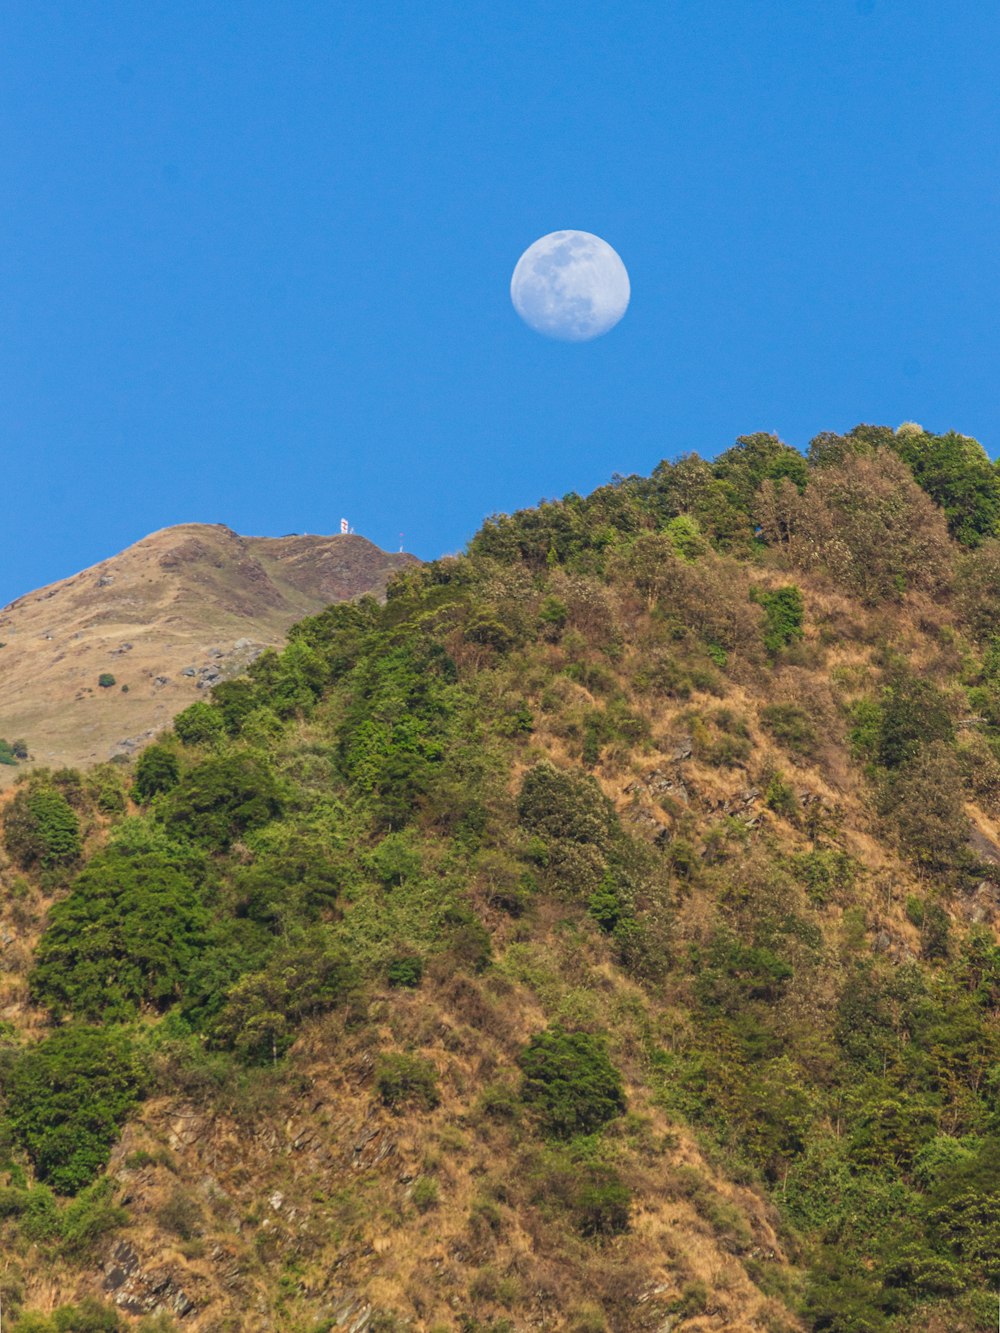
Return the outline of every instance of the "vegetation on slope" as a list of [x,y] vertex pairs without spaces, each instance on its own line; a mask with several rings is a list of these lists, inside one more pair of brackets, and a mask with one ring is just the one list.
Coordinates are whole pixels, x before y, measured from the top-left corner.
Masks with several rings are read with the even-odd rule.
[[[8,891],[30,929],[32,904],[50,903],[23,981],[23,1023],[2,1029],[3,1247],[30,1288],[33,1262],[91,1265],[110,1231],[130,1225],[105,1170],[121,1130],[166,1097],[251,1118],[264,1088],[279,1097],[322,1067],[359,1068],[372,1104],[439,1146],[401,1200],[380,1177],[379,1226],[416,1235],[417,1259],[376,1313],[382,1327],[631,1329],[662,1324],[863,1332],[992,1328],[1000,1269],[1000,949],[997,945],[1000,793],[1000,476],[967,437],[867,427],[814,440],[807,458],[768,435],[748,436],[712,464],[691,455],[642,477],[487,522],[465,556],[402,572],[386,601],[335,606],[294,628],[288,645],[188,709],[127,775],[121,767],[25,775],[5,813]],[[362,1180],[334,1200],[320,1171],[315,1229],[257,1235],[279,1327],[312,1329],[324,1315],[307,1270],[365,1235]],[[687,1207],[735,1266],[706,1277],[672,1235]],[[458,1267],[423,1273],[450,1192],[466,1201]],[[160,1222],[193,1245],[201,1209],[179,1197]],[[470,1163],[460,1181],[441,1156]]]

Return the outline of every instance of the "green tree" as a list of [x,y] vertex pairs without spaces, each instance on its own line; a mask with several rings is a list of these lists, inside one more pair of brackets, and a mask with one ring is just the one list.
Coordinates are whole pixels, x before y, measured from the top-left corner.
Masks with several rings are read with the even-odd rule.
[[238,753],[205,760],[187,772],[158,807],[159,814],[171,832],[221,848],[228,847],[233,840],[249,830],[263,825],[280,816],[283,803],[274,776],[264,759],[249,753]]
[[917,482],[944,512],[950,534],[964,546],[975,547],[987,537],[997,537],[1000,524],[1000,476],[982,446],[973,438],[952,432],[935,436],[916,427],[901,427],[895,434],[892,447],[910,468]]
[[37,865],[44,869],[67,866],[79,858],[81,851],[79,820],[66,798],[54,787],[29,784],[17,792],[5,811],[4,828],[4,845],[11,858],[24,869]]
[[518,1058],[523,1077],[521,1092],[522,1100],[537,1113],[545,1130],[557,1138],[593,1133],[625,1110],[626,1102],[621,1077],[610,1061],[604,1040],[584,1031],[571,1032],[556,1024],[535,1035]]
[[162,1008],[180,997],[185,976],[204,939],[208,918],[194,884],[169,856],[153,852],[135,855],[113,848],[94,858],[76,879],[68,896],[54,905],[36,953],[36,963],[30,978],[32,997],[58,1014],[68,1011],[88,1020],[127,1016],[143,1001]]
[[90,1182],[104,1166],[121,1126],[138,1099],[141,1085],[137,1062],[125,1033],[109,1029],[73,1026],[58,1029],[49,1036],[19,1053],[2,1078],[10,1122],[33,1162],[39,1178],[61,1193],[73,1194]]
[[144,804],[152,800],[154,796],[171,790],[179,781],[179,765],[177,757],[173,750],[162,744],[153,744],[145,749],[138,759],[133,787],[136,798]]
[[184,745],[193,745],[211,743],[220,739],[226,730],[222,711],[201,699],[177,715],[174,720],[174,731]]

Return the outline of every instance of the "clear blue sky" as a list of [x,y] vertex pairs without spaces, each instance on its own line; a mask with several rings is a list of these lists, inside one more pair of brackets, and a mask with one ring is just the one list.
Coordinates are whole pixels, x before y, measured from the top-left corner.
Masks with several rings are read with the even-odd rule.
[[[158,527],[182,521],[222,521],[244,533],[332,532],[343,515],[371,539],[428,557],[461,547],[487,513],[593,485],[692,448],[712,456],[748,430],[773,430],[800,447],[818,430],[907,419],[977,435],[993,454],[1000,445],[998,269],[1000,166],[1000,7],[992,0],[618,0],[393,1],[7,0],[0,39],[0,407],[5,459],[0,602],[91,563]],[[548,343],[517,320],[507,290],[517,256],[539,235],[568,226],[599,233],[618,250],[631,273],[633,304],[617,329],[590,344]]]

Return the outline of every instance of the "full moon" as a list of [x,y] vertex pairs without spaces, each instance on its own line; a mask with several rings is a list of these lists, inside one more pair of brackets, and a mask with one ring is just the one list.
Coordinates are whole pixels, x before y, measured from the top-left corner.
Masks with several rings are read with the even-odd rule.
[[586,341],[606,333],[622,319],[630,300],[630,284],[627,271],[617,252],[603,239],[590,233],[576,230],[563,230],[548,234],[536,241],[523,253],[514,270],[511,282],[511,299],[517,312],[529,327],[548,337],[568,341]]

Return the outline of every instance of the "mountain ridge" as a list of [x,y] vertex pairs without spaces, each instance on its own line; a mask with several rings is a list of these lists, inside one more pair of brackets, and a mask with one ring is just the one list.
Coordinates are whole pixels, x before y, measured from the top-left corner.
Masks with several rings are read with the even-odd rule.
[[[242,536],[224,525],[191,523],[168,526],[80,572],[12,600],[0,613],[0,736],[25,740],[34,761],[54,766],[96,762],[137,749],[204,688],[246,667],[264,648],[280,645],[290,624],[328,604],[366,594],[382,596],[390,573],[414,561],[410,555],[385,553],[362,536],[295,534],[277,538]],[[0,782],[11,780],[14,770],[0,767]],[[107,673],[116,683],[102,688],[97,681]]]

